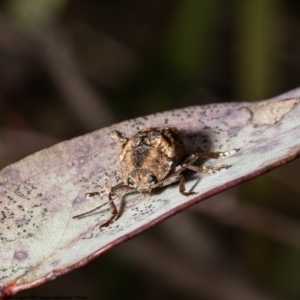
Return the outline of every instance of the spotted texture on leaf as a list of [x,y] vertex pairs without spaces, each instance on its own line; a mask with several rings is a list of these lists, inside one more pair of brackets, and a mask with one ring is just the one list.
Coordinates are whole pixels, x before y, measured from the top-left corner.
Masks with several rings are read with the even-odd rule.
[[[0,289],[3,295],[13,294],[22,289],[42,283],[82,265],[98,255],[182,210],[215,194],[266,172],[297,157],[300,152],[300,106],[298,102],[300,90],[298,89],[273,99],[256,104],[250,103],[227,103],[191,107],[160,113],[123,122],[59,144],[34,154],[2,170],[0,175]],[[199,164],[212,167],[222,164],[231,165],[228,170],[213,175],[195,174],[187,178],[187,191],[193,190],[198,194],[186,197],[179,193],[177,183],[162,189],[151,195],[132,194],[116,200],[116,204],[121,213],[121,217],[105,230],[99,230],[99,225],[105,221],[109,213],[109,207],[105,206],[90,216],[79,220],[72,219],[73,216],[89,210],[106,201],[106,196],[94,199],[87,199],[84,193],[100,190],[107,182],[111,175],[118,167],[118,155],[121,149],[119,143],[111,140],[110,133],[114,129],[123,132],[130,137],[142,128],[155,126],[174,126],[184,134],[187,140],[187,153],[199,151],[222,151],[235,148],[241,149],[235,155],[213,160],[203,161]],[[261,121],[259,111],[263,110],[265,115],[279,103],[279,108],[286,99],[290,99],[289,108],[271,121]]]

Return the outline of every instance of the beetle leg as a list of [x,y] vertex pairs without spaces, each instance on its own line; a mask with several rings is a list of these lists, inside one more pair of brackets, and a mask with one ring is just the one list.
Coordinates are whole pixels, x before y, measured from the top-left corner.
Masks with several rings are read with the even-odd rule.
[[201,157],[208,158],[217,158],[215,159],[222,157],[229,156],[233,154],[234,154],[240,150],[240,149],[237,148],[222,152],[201,152],[195,153],[196,157],[197,155],[199,159]]
[[179,181],[179,189],[180,193],[186,196],[192,195],[196,192],[185,192],[185,181],[184,177],[181,173],[187,169],[192,170],[196,172],[207,173],[216,173],[225,170],[230,166],[224,165],[212,168],[203,166],[197,166],[193,165],[200,157],[217,158],[227,156],[236,153],[240,149],[233,149],[228,151],[222,152],[211,152],[195,153],[186,158],[181,165],[178,165],[175,169],[174,173],[170,175],[166,178],[157,186],[161,187],[169,185],[175,182]]
[[157,187],[163,187],[171,184],[180,180],[180,174],[178,173],[174,173],[172,174],[167,177],[156,186]]
[[125,185],[120,185],[122,186],[117,186],[111,189],[108,195],[110,208],[111,216],[109,219],[102,224],[101,224],[99,228],[101,228],[99,229],[107,227],[110,225],[118,218],[120,214],[113,200],[117,198],[121,198],[128,194],[136,192],[136,189],[130,187]]
[[185,189],[185,179],[183,175],[178,173],[182,172],[180,171],[181,172],[171,174],[171,175],[164,179],[159,185],[159,187],[163,187],[171,184],[175,182],[179,181],[179,190],[182,195],[188,196],[196,193],[194,192],[186,192]]
[[110,225],[111,224],[118,218],[119,214],[118,210],[115,204],[111,198],[110,196],[111,196],[109,193],[109,201],[110,199],[109,203],[110,207],[111,217],[98,227],[101,228],[99,229],[104,228]]
[[218,158],[228,156],[233,154],[239,151],[239,149],[233,149],[228,151],[220,152],[201,152],[195,153],[186,158],[183,162],[178,168],[178,169],[174,171],[178,174],[187,169],[188,169],[192,170],[196,172],[207,173],[216,173],[228,168],[230,166],[222,165],[218,167],[211,168],[203,166],[197,166],[193,165],[198,159],[202,157],[209,158]]
[[195,192],[185,192],[185,180],[183,175],[181,173],[179,176],[179,190],[181,194],[185,196],[189,196],[197,193]]
[[224,170],[230,167],[227,165],[222,165],[217,167],[209,168],[211,167],[199,166],[190,165],[192,166],[187,166],[187,168],[196,172],[205,173],[209,173],[211,174],[219,172]]
[[126,135],[118,131],[115,130],[110,133],[111,138],[121,143],[121,144],[125,144],[128,140],[129,139],[124,136]]

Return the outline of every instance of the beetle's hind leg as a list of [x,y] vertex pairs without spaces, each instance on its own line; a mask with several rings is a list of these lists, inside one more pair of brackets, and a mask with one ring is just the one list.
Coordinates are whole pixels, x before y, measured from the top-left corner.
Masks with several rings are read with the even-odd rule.
[[207,173],[211,174],[220,172],[229,168],[229,166],[227,165],[223,165],[211,168],[210,167],[200,166],[191,165],[186,168],[189,169],[193,171],[203,173]]
[[222,152],[198,152],[193,155],[196,155],[199,159],[200,157],[209,158],[213,158],[217,159],[217,158],[229,156],[234,154],[240,150],[241,149],[236,148],[234,149],[229,150]]
[[207,173],[216,173],[224,170],[228,168],[230,166],[224,165],[218,166],[213,168],[202,166],[195,166],[194,164],[198,159],[202,157],[207,158],[213,158],[218,159],[216,158],[225,157],[234,154],[240,150],[238,149],[232,149],[227,151],[221,152],[201,152],[195,153],[186,158],[181,166],[182,167],[182,171],[186,169],[188,169],[192,170],[196,172]]
[[113,130],[110,134],[111,138],[121,143],[121,144],[125,144],[128,140],[129,139],[125,137],[125,134],[116,130]]
[[194,164],[198,159],[202,157],[211,158],[218,158],[228,156],[233,154],[239,151],[239,149],[233,149],[228,151],[222,152],[209,152],[195,153],[191,155],[184,160],[182,164],[177,166],[174,173],[167,177],[163,182],[161,186],[165,186],[174,182],[179,181],[179,190],[181,194],[187,196],[194,194],[196,192],[185,192],[185,178],[181,173],[187,169],[197,172],[206,173],[216,173],[224,170],[230,167],[227,165],[223,165],[211,168],[204,166],[195,166]]

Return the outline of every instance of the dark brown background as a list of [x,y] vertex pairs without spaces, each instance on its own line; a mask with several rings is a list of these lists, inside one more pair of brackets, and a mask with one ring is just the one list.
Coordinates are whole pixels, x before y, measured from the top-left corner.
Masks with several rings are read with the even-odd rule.
[[[60,141],[127,119],[170,109],[217,102],[263,100],[300,86],[300,29],[299,8],[293,1],[265,0],[224,1],[218,0],[201,1],[197,0],[176,1],[166,0],[105,0],[100,1],[60,0],[8,0],[0,3],[0,166],[3,167],[31,153]],[[300,212],[299,161],[290,164],[196,206],[102,256],[85,267],[31,290],[21,292],[18,296],[79,295],[91,299],[300,299]],[[205,278],[212,284],[204,288],[198,283]]]

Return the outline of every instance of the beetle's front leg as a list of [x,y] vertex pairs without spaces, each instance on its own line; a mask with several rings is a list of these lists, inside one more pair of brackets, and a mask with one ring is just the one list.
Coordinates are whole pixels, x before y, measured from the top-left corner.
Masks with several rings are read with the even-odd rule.
[[195,192],[186,192],[185,189],[186,191],[185,186],[185,179],[183,175],[181,173],[179,176],[179,190],[181,194],[185,196],[189,196],[195,194],[197,193]]
[[112,198],[111,197],[111,191],[109,194],[109,203],[110,207],[111,217],[98,227],[100,228],[100,229],[108,226],[114,222],[118,217],[119,216],[119,212]]
[[175,182],[179,181],[179,190],[182,195],[187,196],[194,194],[197,194],[194,192],[186,192],[185,189],[185,180],[183,175],[179,173],[183,170],[181,170],[177,172],[172,174],[166,178],[161,182],[160,187],[163,187],[171,184]]
[[106,221],[102,224],[101,224],[99,228],[103,228],[107,227],[113,223],[119,217],[120,213],[117,208],[113,200],[117,198],[121,198],[128,194],[136,192],[136,189],[130,187],[125,185],[120,185],[122,186],[117,186],[112,188],[109,193],[108,195],[111,215],[111,217]]

